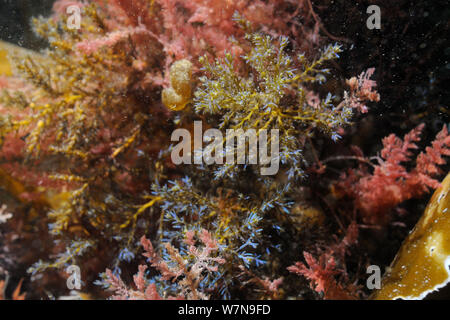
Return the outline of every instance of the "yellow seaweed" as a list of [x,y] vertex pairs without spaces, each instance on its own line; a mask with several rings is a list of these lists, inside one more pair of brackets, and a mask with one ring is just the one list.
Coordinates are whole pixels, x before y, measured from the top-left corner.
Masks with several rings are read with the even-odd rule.
[[19,55],[24,56],[22,55],[30,54],[39,60],[43,59],[42,55],[34,51],[26,49],[4,41],[0,41],[0,75],[9,76],[13,76],[13,69],[9,60],[10,57],[18,56]]
[[378,300],[411,299],[422,299],[430,293],[444,287],[450,281],[450,175],[449,173],[442,183],[441,187],[436,190],[427,207],[423,215],[411,233],[405,240],[391,265],[390,270],[384,277],[381,289],[374,293],[372,298]]

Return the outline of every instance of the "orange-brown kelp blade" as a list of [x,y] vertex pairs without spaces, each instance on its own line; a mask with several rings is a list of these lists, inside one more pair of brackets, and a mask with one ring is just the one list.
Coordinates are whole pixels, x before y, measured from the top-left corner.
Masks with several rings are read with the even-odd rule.
[[427,207],[423,215],[411,233],[405,240],[391,265],[391,269],[384,277],[381,289],[374,293],[372,298],[377,300],[386,299],[390,300],[397,299],[422,299],[430,293],[444,287],[450,281],[450,175],[449,173],[442,183],[440,188],[436,190]]

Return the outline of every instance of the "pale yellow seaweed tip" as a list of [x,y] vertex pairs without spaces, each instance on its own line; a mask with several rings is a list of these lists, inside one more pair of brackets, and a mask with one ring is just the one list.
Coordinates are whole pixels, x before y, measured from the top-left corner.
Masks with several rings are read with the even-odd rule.
[[177,111],[184,109],[191,97],[192,64],[189,60],[184,59],[175,62],[170,69],[170,79],[171,87],[165,88],[162,92],[162,101],[164,105],[168,108],[172,110]]
[[38,59],[45,59],[42,55],[34,51],[20,47],[11,43],[0,40],[0,75],[8,76],[12,76],[14,72],[13,73],[13,68],[9,60],[10,57],[15,57],[20,56],[31,55]]

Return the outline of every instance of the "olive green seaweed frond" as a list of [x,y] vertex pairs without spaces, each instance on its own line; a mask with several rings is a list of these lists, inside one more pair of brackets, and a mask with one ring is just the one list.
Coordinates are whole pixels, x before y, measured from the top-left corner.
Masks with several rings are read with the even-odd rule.
[[353,112],[350,106],[342,104],[335,108],[335,100],[331,93],[312,106],[307,97],[309,91],[306,85],[313,83],[323,84],[330,69],[323,68],[324,64],[339,57],[342,48],[338,45],[330,45],[323,50],[318,59],[310,62],[301,54],[294,59],[287,53],[288,39],[282,36],[276,41],[266,35],[252,34],[246,36],[253,48],[243,58],[247,68],[246,75],[242,76],[236,69],[234,58],[228,53],[222,61],[209,62],[205,56],[200,61],[203,65],[206,75],[200,78],[201,84],[196,91],[194,101],[195,111],[200,114],[220,116],[219,128],[224,131],[228,129],[256,130],[258,138],[263,130],[279,129],[280,161],[289,167],[289,177],[302,176],[302,138],[311,135],[315,127],[335,140],[339,138],[338,129],[350,123]]

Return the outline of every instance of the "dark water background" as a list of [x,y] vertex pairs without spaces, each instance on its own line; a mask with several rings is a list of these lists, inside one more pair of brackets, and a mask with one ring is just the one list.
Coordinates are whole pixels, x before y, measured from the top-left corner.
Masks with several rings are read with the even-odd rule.
[[54,0],[0,0],[0,39],[14,43],[20,46],[35,49],[41,48],[45,46],[45,42],[37,37],[32,31],[30,22],[32,17],[36,17],[40,15],[46,16],[50,14]]

